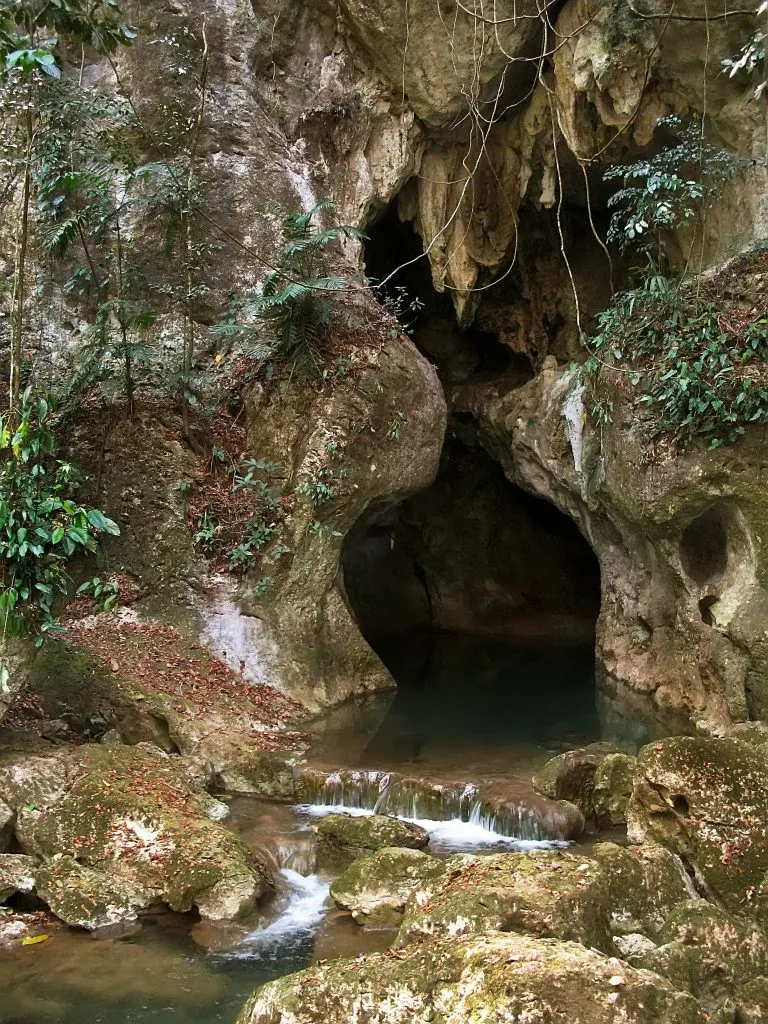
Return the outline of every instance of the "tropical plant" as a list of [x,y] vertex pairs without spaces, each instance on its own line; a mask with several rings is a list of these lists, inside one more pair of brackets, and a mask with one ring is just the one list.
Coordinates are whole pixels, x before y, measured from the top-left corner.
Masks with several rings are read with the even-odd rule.
[[339,293],[363,287],[363,281],[357,276],[331,273],[329,252],[343,237],[362,240],[367,236],[350,225],[336,225],[323,231],[317,223],[321,216],[334,208],[331,202],[321,202],[308,212],[284,214],[282,220],[283,244],[279,251],[275,269],[267,276],[259,290],[240,303],[240,317],[233,321],[231,305],[225,318],[213,330],[214,335],[225,338],[244,337],[247,343],[256,340],[254,351],[261,358],[274,351],[286,357],[302,377],[311,378],[318,376],[322,368],[321,348],[335,312],[344,312]]
[[2,82],[4,164],[8,174],[0,189],[0,206],[12,200],[18,211],[10,323],[10,378],[9,387],[11,419],[17,415],[21,391],[21,370],[27,287],[26,265],[32,222],[34,197],[34,171],[38,141],[45,136],[44,103],[40,102],[47,89],[61,78],[58,49],[61,44],[89,44],[98,49],[113,50],[132,41],[136,33],[121,20],[118,3],[113,0],[4,0],[0,8],[0,71]]
[[80,505],[75,499],[78,482],[73,465],[57,458],[52,423],[54,407],[51,397],[35,396],[28,387],[21,397],[18,416],[15,422],[0,418],[0,635],[31,636],[41,639],[55,626],[55,604],[68,592],[71,580],[66,566],[75,555],[96,551],[99,534],[119,534],[119,527],[99,510]]
[[726,150],[717,149],[707,142],[700,125],[684,122],[673,114],[658,121],[657,128],[674,139],[674,143],[663,148],[654,156],[628,165],[616,165],[607,170],[603,178],[609,182],[620,181],[622,187],[607,201],[612,213],[608,230],[608,240],[624,250],[633,248],[651,254],[658,265],[663,264],[665,240],[669,233],[687,226],[701,210],[710,207],[721,194],[724,185],[741,171],[748,163]]
[[633,400],[650,424],[651,434],[669,437],[683,447],[700,437],[712,448],[738,440],[750,424],[768,422],[768,314],[749,322],[720,291],[716,281],[701,287],[667,280],[656,275],[636,288],[616,295],[611,306],[598,315],[598,332],[588,342],[591,354],[584,368],[587,376],[590,414],[597,423],[613,410],[613,402],[599,393],[598,377],[615,367],[630,386]]

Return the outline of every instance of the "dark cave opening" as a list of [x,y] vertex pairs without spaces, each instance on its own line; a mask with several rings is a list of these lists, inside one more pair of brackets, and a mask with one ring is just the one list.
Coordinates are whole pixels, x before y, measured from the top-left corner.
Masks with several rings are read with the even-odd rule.
[[343,553],[343,578],[347,598],[363,635],[401,684],[421,686],[414,662],[429,663],[434,638],[470,637],[481,646],[505,645],[520,648],[586,652],[587,659],[593,659],[596,622],[600,606],[600,572],[594,553],[572,520],[549,503],[508,482],[500,467],[479,444],[453,437],[446,444],[437,481],[429,489],[399,504],[373,510],[349,533]]
[[368,231],[369,238],[365,247],[366,274],[373,283],[385,282],[379,293],[379,299],[391,306],[399,301],[398,317],[409,332],[420,351],[435,364],[444,383],[450,384],[486,378],[505,378],[512,384],[520,384],[534,377],[530,360],[501,342],[497,333],[474,326],[461,330],[457,326],[455,313],[449,292],[438,293],[434,288],[429,261],[425,254],[422,241],[412,225],[401,220],[394,201]]

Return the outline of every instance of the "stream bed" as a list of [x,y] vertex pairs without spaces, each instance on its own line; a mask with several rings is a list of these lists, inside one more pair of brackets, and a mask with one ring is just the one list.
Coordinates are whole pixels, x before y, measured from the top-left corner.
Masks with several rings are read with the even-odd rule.
[[[317,869],[312,821],[320,815],[339,809],[360,814],[381,810],[417,820],[431,832],[430,851],[440,856],[462,851],[482,852],[559,845],[526,824],[525,802],[533,798],[529,775],[555,753],[600,738],[594,704],[591,654],[582,650],[517,648],[482,641],[458,644],[448,638],[398,652],[411,671],[396,670],[402,685],[396,694],[356,701],[313,724],[313,766],[326,774],[324,783],[308,803],[293,808],[246,797],[231,797],[229,825],[249,844],[270,856],[279,878],[279,896],[260,918],[224,927],[194,921],[193,917],[162,913],[145,917],[140,933],[122,938],[95,938],[65,929],[53,930],[47,942],[0,952],[0,1024],[232,1024],[252,990],[263,982],[308,966],[312,962],[387,948],[395,932],[358,929],[349,916],[334,909],[327,892],[333,878]],[[510,805],[523,807],[520,817],[489,818],[477,794],[478,785]]]

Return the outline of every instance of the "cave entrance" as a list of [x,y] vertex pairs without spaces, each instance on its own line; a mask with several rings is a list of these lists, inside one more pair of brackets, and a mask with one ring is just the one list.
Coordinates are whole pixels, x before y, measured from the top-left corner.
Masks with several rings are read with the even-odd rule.
[[594,687],[595,628],[600,605],[600,575],[595,555],[571,519],[508,481],[496,462],[478,444],[453,438],[447,442],[438,478],[431,488],[397,505],[371,511],[347,537],[343,554],[343,579],[348,602],[364,636],[399,683],[395,703],[373,746],[379,762],[459,760],[463,764],[500,758],[508,772],[516,756],[530,759],[532,751],[595,740],[599,736]]
[[369,237],[365,247],[366,275],[374,282],[385,282],[378,298],[387,304],[408,331],[417,347],[435,366],[444,385],[490,381],[517,386],[533,378],[534,372],[530,360],[501,342],[497,333],[472,326],[462,329],[457,326],[454,308],[449,292],[438,293],[434,288],[429,261],[425,256],[422,241],[411,223],[402,221],[397,210],[397,202],[393,202],[368,232]]

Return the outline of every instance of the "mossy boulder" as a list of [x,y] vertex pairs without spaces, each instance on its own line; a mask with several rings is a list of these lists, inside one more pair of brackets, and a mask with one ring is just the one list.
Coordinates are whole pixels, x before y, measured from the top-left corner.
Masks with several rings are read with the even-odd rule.
[[653,939],[659,934],[669,916],[677,906],[689,900],[695,893],[680,861],[666,849],[660,846],[620,847],[610,842],[594,847],[593,855],[603,872],[609,888],[610,925],[613,936],[641,934]]
[[[85,746],[56,761],[63,770],[61,787],[47,790],[47,797],[30,802],[24,798],[27,786],[16,786],[16,834],[25,851],[45,858],[61,854],[77,859],[81,866],[105,874],[117,894],[110,906],[119,906],[116,898],[124,886],[126,891],[147,894],[146,902],[162,901],[174,910],[184,912],[196,907],[203,917],[217,920],[235,918],[251,911],[257,902],[273,889],[269,871],[234,834],[210,819],[210,797],[192,788],[181,759],[169,757],[153,747],[143,744],[136,747]],[[83,876],[88,886],[102,881]],[[98,902],[98,885],[93,898]]]
[[639,755],[633,793],[628,806],[628,824],[630,837],[637,840],[650,839],[677,853],[695,876],[697,884],[712,900],[733,911],[755,912],[758,892],[768,869],[768,761],[759,749],[730,738],[721,739],[682,736],[666,739],[643,748]]
[[595,743],[585,747],[567,751],[549,760],[532,779],[533,786],[539,793],[553,800],[565,800],[577,806],[587,818],[594,814],[593,794],[596,773],[601,762],[609,755],[619,753],[618,748],[609,743]]
[[383,815],[357,816],[334,814],[323,818],[314,826],[318,837],[320,853],[330,858],[356,858],[383,849],[395,847],[421,850],[429,843],[429,833],[419,826],[392,816]]
[[555,937],[579,942],[608,953],[614,952],[609,925],[609,887],[598,864],[560,851],[541,851],[532,853],[511,853],[480,857],[459,856],[448,861],[444,875],[415,888],[408,903],[396,944],[400,946],[434,937],[453,936],[493,930],[526,932],[539,937]]
[[[630,957],[632,963],[654,971],[669,979],[676,987],[692,992],[710,1014],[717,1014],[731,1006],[738,1006],[747,986],[768,974],[768,943],[762,931],[743,919],[733,917],[701,899],[681,905],[671,914],[662,931],[658,948]],[[747,1004],[764,999],[761,985],[759,994],[755,989],[746,998]],[[768,1001],[763,1006],[768,1011]]]
[[524,1022],[528,1024],[562,1024],[567,1021],[582,1024],[703,1024],[707,1018],[691,994],[676,991],[668,982],[650,972],[639,970],[576,943],[518,935],[490,933],[435,940],[397,951],[334,961],[273,981],[257,991],[242,1012],[236,1024],[400,1024],[435,1024],[439,1022]]
[[622,753],[610,753],[602,759],[598,765],[594,776],[592,796],[592,810],[599,826],[618,826],[626,823],[626,810],[632,790],[636,763],[636,758]]
[[57,856],[39,868],[36,874],[35,887],[38,895],[58,918],[71,926],[91,931],[136,921],[139,911],[150,905],[153,899],[149,890],[127,883],[124,879],[83,865],[70,856]]
[[31,893],[35,887],[35,879],[40,862],[35,858],[22,855],[8,854],[1,854],[0,859],[0,902],[4,902],[17,893]]
[[340,908],[350,911],[355,921],[360,925],[395,926],[400,924],[405,906],[411,894],[417,887],[440,877],[446,869],[446,863],[415,849],[389,848],[355,860],[331,887],[331,896]]

